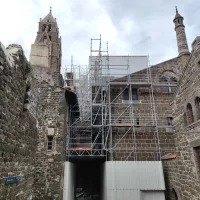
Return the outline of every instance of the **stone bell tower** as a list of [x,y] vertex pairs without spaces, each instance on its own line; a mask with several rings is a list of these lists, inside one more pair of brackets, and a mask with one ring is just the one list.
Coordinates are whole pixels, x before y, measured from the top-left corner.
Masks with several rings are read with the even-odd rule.
[[176,8],[176,13],[175,17],[173,21],[175,25],[175,29],[176,33],[177,41],[179,56],[186,54],[190,54],[188,47],[186,35],[185,31],[185,27],[183,23],[184,18],[179,14],[177,7]]
[[51,8],[50,11],[44,19],[40,20],[37,36],[33,45],[32,43],[31,49],[30,60],[34,75],[35,78],[32,83],[32,87],[38,89],[37,120],[38,120],[37,127],[38,132],[36,152],[35,163],[34,185],[33,192],[33,200],[61,200],[63,191],[64,167],[66,148],[67,129],[68,115],[68,109],[69,107],[65,89],[63,87],[63,81],[61,73],[60,75],[61,61],[61,39],[59,36],[59,29],[56,20],[52,14]]
[[40,20],[37,35],[34,44],[32,44],[31,49],[30,57],[30,61],[33,67],[35,68],[39,67],[40,68],[47,68],[48,72],[52,73],[55,72],[60,72],[61,64],[61,37],[59,37],[59,29],[57,25],[56,18],[54,18],[52,14],[52,10],[50,8],[50,11],[46,17]]

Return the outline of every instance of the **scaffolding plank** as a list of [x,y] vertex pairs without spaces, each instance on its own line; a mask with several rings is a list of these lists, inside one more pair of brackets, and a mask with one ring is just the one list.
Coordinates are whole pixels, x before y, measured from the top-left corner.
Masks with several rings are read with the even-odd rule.
[[133,123],[112,123],[112,126],[125,127],[133,126]]
[[87,147],[79,147],[75,148],[69,148],[69,150],[75,151],[80,150],[81,151],[82,150],[86,151],[84,150],[91,150],[91,148]]
[[111,85],[129,85],[129,83],[127,82],[110,82]]
[[146,81],[142,82],[130,82],[131,85],[135,85],[144,86],[148,86],[152,85],[148,82],[144,82]]

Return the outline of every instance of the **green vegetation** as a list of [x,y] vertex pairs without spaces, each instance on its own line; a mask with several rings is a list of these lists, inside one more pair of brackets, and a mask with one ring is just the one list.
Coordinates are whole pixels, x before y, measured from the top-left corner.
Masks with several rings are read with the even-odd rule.
[[27,78],[29,78],[33,79],[34,78],[34,74],[33,69],[31,64],[24,55],[24,58],[26,69],[25,68]]

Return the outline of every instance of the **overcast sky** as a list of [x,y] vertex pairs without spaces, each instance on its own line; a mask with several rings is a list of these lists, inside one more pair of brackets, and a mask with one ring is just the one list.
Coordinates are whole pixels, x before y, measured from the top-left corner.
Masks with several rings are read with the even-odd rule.
[[185,19],[184,21],[185,25],[189,48],[191,49],[191,44],[197,35],[200,35],[200,0],[110,0],[0,0],[0,41],[6,46],[12,43],[16,43],[21,44],[27,56],[29,56],[31,44],[34,42],[38,28],[39,19],[44,17],[48,14],[50,5],[52,5],[52,11],[53,15],[57,20],[62,38],[62,43],[63,65],[70,65],[71,55],[73,55],[75,64],[88,64],[88,57],[90,53],[90,38],[99,38],[100,33],[102,36],[102,40],[109,43],[109,55],[150,55],[151,64],[155,64],[170,58],[177,56],[177,50],[176,37],[174,29],[173,19],[175,15],[175,6],[178,6],[179,12]]

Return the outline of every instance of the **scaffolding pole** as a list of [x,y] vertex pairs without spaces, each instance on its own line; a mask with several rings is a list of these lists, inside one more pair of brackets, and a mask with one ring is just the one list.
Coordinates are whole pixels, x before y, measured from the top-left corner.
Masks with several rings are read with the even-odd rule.
[[[78,105],[73,105],[70,110],[70,124],[68,129],[69,133],[67,138],[67,148],[68,156],[74,157],[79,156],[79,157],[86,156],[104,157],[108,160],[144,160],[146,156],[153,157],[150,159],[161,160],[162,153],[176,151],[173,146],[161,148],[162,143],[159,136],[159,129],[168,128],[172,128],[165,123],[167,115],[163,114],[157,114],[156,110],[156,106],[163,105],[163,102],[155,101],[154,92],[156,87],[176,87],[176,83],[172,81],[167,83],[161,82],[157,74],[152,74],[149,59],[147,55],[147,68],[140,73],[132,73],[132,68],[129,55],[122,58],[127,62],[115,62],[111,61],[108,51],[108,44],[103,48],[101,37],[97,39],[91,39],[90,50],[89,65],[87,73],[82,73],[81,65],[78,67],[71,62],[71,72],[73,67],[74,90],[77,95],[78,101]],[[145,95],[145,99],[138,99],[138,91],[144,91]],[[77,117],[77,107],[79,107],[79,117]],[[143,139],[141,135],[145,137]]]

